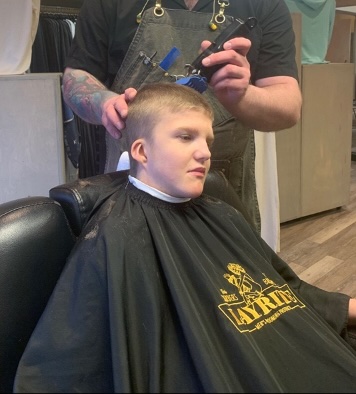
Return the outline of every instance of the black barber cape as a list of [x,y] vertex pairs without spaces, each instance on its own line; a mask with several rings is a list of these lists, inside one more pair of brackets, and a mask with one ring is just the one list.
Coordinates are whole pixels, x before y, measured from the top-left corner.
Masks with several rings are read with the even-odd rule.
[[129,183],[119,186],[117,190],[103,198],[85,229],[69,260],[22,358],[16,377],[15,392],[136,392],[141,393],[178,392],[259,392],[356,392],[356,353],[340,335],[346,325],[349,296],[322,291],[301,281],[293,272],[267,245],[235,209],[220,201],[204,195],[188,202],[170,203],[157,199]]

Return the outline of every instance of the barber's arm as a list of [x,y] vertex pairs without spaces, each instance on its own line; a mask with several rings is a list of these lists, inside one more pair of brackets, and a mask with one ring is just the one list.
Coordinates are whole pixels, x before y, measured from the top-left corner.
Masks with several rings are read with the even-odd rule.
[[[298,82],[295,78],[287,76],[278,76],[260,79],[256,81],[255,85],[250,84],[250,65],[246,57],[251,45],[250,40],[239,37],[226,42],[223,51],[212,54],[203,60],[203,65],[207,67],[219,64],[227,64],[213,74],[210,85],[218,99],[230,113],[248,127],[262,131],[276,131],[291,127],[296,124],[300,117],[302,99]],[[205,41],[202,45],[203,50],[210,43]]]
[[105,85],[89,73],[83,70],[66,68],[63,77],[63,96],[65,101],[73,111],[81,118],[91,124],[102,124],[111,135],[115,138],[121,138],[121,131],[125,126],[124,122],[127,115],[127,103],[131,101],[136,95],[136,90],[132,88],[126,89],[124,93],[119,95],[107,89]]

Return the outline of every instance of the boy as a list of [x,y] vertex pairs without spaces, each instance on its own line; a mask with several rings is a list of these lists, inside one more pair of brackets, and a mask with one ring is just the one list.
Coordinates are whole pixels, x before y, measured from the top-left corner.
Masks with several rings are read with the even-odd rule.
[[15,383],[15,392],[329,392],[356,392],[356,353],[342,337],[347,338],[347,323],[355,323],[355,301],[346,295],[326,292],[301,281],[293,272],[268,246],[235,209],[219,200],[201,194],[210,163],[210,146],[213,142],[212,112],[202,95],[184,86],[161,83],[142,87],[129,107],[126,135],[129,139],[131,165],[128,182],[102,198],[81,236],[20,362]]

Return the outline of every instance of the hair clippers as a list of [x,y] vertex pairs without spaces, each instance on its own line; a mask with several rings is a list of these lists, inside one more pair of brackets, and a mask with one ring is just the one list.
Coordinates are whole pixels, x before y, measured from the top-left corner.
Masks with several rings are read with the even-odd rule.
[[177,83],[191,87],[202,93],[207,89],[207,86],[213,74],[226,64],[219,64],[209,67],[202,66],[202,60],[209,55],[222,51],[224,43],[230,39],[236,37],[244,37],[248,38],[250,32],[257,24],[257,18],[251,17],[243,21],[237,18],[228,26],[224,29],[212,44],[197,57],[192,63],[185,66],[187,70],[186,76],[178,80]]

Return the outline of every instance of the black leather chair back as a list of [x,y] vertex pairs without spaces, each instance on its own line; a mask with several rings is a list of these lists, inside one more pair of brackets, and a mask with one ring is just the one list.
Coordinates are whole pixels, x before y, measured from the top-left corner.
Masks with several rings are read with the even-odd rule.
[[86,220],[89,214],[92,210],[98,198],[101,194],[114,189],[116,187],[127,180],[127,171],[122,171],[118,172],[115,172],[93,176],[86,178],[76,180],[65,184],[59,185],[50,189],[49,194],[50,198],[60,203],[68,218],[70,224],[75,235],[79,235]]
[[18,363],[33,330],[42,313],[65,263],[66,259],[74,244],[75,238],[62,208],[58,203],[47,197],[29,197],[0,204],[0,349],[0,393],[12,392],[14,378]]
[[[69,183],[56,186],[49,191],[49,196],[61,204],[68,218],[74,232],[77,237],[100,194],[110,191],[122,183],[127,181],[127,177],[128,171],[118,171],[77,180]],[[242,213],[248,222],[253,223],[241,202],[238,196],[221,171],[216,171],[208,173],[203,192],[226,202],[234,207]]]

